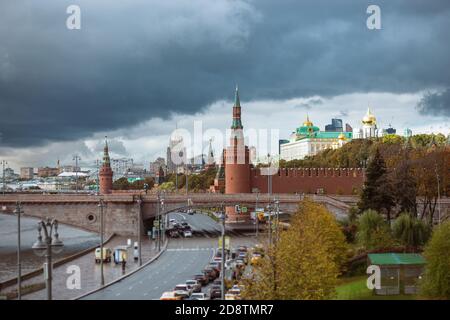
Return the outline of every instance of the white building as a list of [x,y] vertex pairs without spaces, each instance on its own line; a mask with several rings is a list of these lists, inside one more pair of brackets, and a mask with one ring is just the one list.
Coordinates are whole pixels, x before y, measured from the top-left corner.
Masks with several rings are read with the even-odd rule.
[[326,149],[335,149],[340,147],[353,138],[353,132],[330,132],[322,131],[309,120],[309,116],[307,119],[303,124],[303,126],[299,127],[292,133],[288,142],[280,141],[280,158],[287,161],[298,159],[303,159],[307,156],[312,156]]

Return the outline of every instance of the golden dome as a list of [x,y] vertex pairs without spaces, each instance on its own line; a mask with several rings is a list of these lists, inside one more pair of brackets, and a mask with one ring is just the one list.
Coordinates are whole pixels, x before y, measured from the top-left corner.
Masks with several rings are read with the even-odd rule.
[[346,140],[346,136],[342,133],[340,133],[340,135],[338,137],[339,140]]
[[374,116],[370,110],[370,108],[369,107],[365,116],[364,116],[362,121],[364,125],[365,124],[370,124],[368,125],[376,124],[376,117]]
[[303,126],[307,126],[312,127],[313,125],[313,124],[309,119],[309,115],[307,115],[307,119],[306,120],[303,124]]

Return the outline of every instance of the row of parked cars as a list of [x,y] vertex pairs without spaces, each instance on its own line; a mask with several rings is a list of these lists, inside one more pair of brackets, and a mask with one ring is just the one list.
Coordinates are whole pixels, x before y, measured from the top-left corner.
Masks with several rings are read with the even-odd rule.
[[[172,292],[164,292],[160,299],[163,300],[180,300],[184,299],[195,300],[199,300],[220,299],[222,294],[221,280],[220,275],[222,264],[222,253],[220,249],[217,249],[215,255],[209,263],[203,269],[200,273],[194,275],[193,277],[182,284],[178,284]],[[232,271],[233,275],[231,280],[237,279],[243,271],[248,261],[247,256],[247,247],[239,247],[238,250],[230,252],[226,249],[226,258],[225,267],[227,271]],[[242,287],[235,285],[227,291],[225,297],[228,299],[239,299]],[[206,292],[202,292],[202,287],[207,287]]]
[[170,219],[169,222],[171,226],[171,227],[168,231],[169,235],[173,238],[182,237],[189,238],[187,237],[192,237],[192,229],[191,227],[186,221],[180,222],[174,219]]

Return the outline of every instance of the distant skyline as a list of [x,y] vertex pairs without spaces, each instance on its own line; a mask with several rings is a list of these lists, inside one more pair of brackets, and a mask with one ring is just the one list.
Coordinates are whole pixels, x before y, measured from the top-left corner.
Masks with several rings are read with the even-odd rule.
[[146,164],[160,155],[164,157],[170,133],[176,127],[191,129],[194,120],[202,120],[204,128],[227,129],[231,123],[231,110],[235,83],[240,85],[244,128],[265,129],[280,128],[280,138],[285,138],[309,116],[322,130],[335,116],[357,128],[369,104],[377,117],[380,129],[392,124],[400,135],[407,126],[415,132],[450,134],[450,45],[447,37],[450,26],[450,2],[444,0],[422,1],[417,0],[375,1],[381,9],[381,30],[369,30],[366,25],[368,1],[306,1],[242,0],[192,1],[134,0],[119,2],[79,0],[82,21],[80,30],[67,30],[66,25],[66,9],[72,2],[44,0],[37,2],[0,1],[0,159],[6,159],[15,170],[22,166],[55,165],[57,160],[70,165],[73,154],[80,154],[84,165],[100,159],[104,134],[109,137],[113,157],[131,157]]

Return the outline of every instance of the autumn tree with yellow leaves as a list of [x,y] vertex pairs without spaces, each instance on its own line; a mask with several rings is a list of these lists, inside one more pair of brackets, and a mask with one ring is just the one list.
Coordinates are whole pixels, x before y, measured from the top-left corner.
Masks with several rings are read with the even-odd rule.
[[252,276],[245,281],[245,289],[242,296],[246,299],[280,299],[285,300],[316,299],[329,299],[334,296],[337,279],[347,258],[348,247],[345,241],[345,237],[334,216],[322,205],[309,200],[300,202],[298,211],[292,216],[289,229],[280,233],[279,241],[274,243],[272,247],[266,249],[266,253],[263,259],[253,269]]

